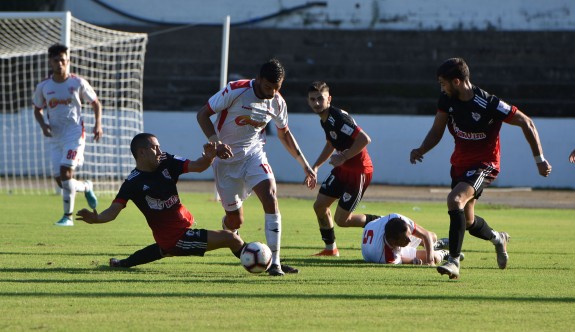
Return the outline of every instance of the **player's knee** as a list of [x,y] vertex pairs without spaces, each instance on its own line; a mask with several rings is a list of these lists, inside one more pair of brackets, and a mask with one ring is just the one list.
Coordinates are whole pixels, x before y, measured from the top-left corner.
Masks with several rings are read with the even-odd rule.
[[344,216],[346,215],[340,216],[336,215],[334,219],[335,224],[341,227],[348,227],[349,223],[350,216]]

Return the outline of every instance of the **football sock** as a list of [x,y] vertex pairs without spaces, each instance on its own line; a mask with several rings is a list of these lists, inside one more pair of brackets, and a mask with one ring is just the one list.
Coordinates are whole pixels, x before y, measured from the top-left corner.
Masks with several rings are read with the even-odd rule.
[[74,205],[76,192],[72,182],[76,180],[70,179],[70,180],[62,181],[62,192],[63,202],[64,214],[69,215],[73,214],[74,210]]
[[468,230],[471,235],[484,240],[492,240],[494,236],[493,231],[489,226],[484,219],[476,215],[474,217],[474,222],[468,229]]
[[323,241],[326,245],[326,249],[329,245],[333,245],[335,242],[335,236],[334,229],[333,227],[329,229],[321,229],[320,227],[320,231],[322,238]]
[[149,263],[163,258],[161,250],[158,244],[154,242],[154,244],[148,246],[135,252],[127,258],[119,261],[122,267],[130,267],[143,264]]
[[78,181],[74,179],[69,180],[72,181],[74,182],[72,182],[76,192],[85,192],[87,188],[87,186],[85,182],[83,181]]
[[372,221],[380,218],[380,216],[369,214],[365,214],[366,220],[366,221],[363,227],[368,224],[368,223]]
[[272,264],[280,265],[280,255],[281,233],[281,216],[278,212],[278,214],[265,214],[265,234],[268,247],[272,250]]
[[449,242],[450,256],[456,258],[454,257],[459,257],[461,251],[463,240],[465,233],[465,227],[466,223],[464,211],[465,210],[460,209],[448,211],[450,218],[449,238]]

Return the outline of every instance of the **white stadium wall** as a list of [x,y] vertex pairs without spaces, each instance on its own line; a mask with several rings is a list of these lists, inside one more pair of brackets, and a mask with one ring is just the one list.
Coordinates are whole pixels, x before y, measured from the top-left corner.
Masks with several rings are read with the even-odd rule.
[[[356,121],[370,136],[373,142],[368,146],[375,168],[373,183],[395,185],[415,185],[446,186],[450,185],[449,168],[449,159],[453,146],[451,135],[446,130],[442,142],[426,155],[423,163],[415,165],[409,163],[409,153],[412,148],[418,147],[434,120],[432,116],[393,116],[353,115]],[[566,188],[575,189],[575,165],[568,162],[568,155],[575,147],[575,119],[571,118],[556,119],[534,118],[542,143],[546,157],[552,164],[553,170],[549,179],[539,176],[528,144],[525,140],[520,128],[504,124],[501,133],[502,167],[501,174],[493,185],[499,187]],[[166,112],[144,111],[144,130],[157,135],[163,150],[172,153],[195,159],[201,155],[202,145],[206,140],[197,123],[195,112]],[[289,114],[289,128],[294,134],[310,164],[316,160],[325,142],[322,130],[319,125],[319,118],[313,114]],[[268,135],[266,147],[268,157],[278,181],[297,183],[303,181],[303,172],[298,164],[284,148],[275,135]],[[185,174],[181,179],[204,180],[214,179],[212,170],[199,174]],[[319,179],[323,181],[330,169],[330,165],[324,164],[319,171]]]

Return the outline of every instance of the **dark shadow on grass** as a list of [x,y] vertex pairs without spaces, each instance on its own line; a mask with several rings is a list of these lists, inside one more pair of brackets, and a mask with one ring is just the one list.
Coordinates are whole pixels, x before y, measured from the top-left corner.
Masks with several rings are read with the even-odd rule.
[[234,299],[238,298],[251,299],[257,298],[262,299],[298,299],[321,300],[389,300],[448,301],[475,301],[519,302],[536,303],[575,303],[575,297],[511,297],[507,296],[503,297],[491,296],[457,296],[452,294],[448,295],[418,295],[414,294],[410,295],[385,294],[373,295],[341,294],[284,294],[230,293],[226,294],[218,293],[202,293],[198,292],[182,293],[152,293],[146,294],[134,292],[100,293],[86,293],[78,292],[60,293],[56,294],[52,293],[24,292],[13,293],[5,292],[0,292],[0,297],[5,297],[14,298],[14,297],[55,298],[152,298],[162,297],[169,298],[215,298],[219,299],[226,298]]

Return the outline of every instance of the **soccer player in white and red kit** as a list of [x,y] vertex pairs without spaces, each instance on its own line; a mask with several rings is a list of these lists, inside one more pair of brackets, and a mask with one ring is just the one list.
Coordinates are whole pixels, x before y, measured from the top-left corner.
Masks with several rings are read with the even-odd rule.
[[[326,139],[324,148],[311,168],[317,173],[318,168],[328,159],[334,167],[327,178],[322,183],[314,205],[314,210],[317,218],[325,248],[315,256],[340,256],[335,240],[334,222],[341,227],[363,227],[369,222],[380,217],[368,214],[352,214],[360,202],[372,179],[373,167],[371,159],[367,150],[367,145],[372,141],[368,135],[347,112],[331,105],[331,97],[328,84],[317,80],[308,87],[308,104],[313,112],[320,117],[320,124],[324,131]],[[331,215],[331,205],[338,199],[340,199],[333,219]],[[311,179],[306,179],[309,188],[314,189],[317,183]]]
[[[271,59],[261,66],[259,74],[255,79],[234,81],[212,96],[197,114],[198,123],[209,141],[225,143],[232,149],[231,153],[222,149],[217,150],[218,157],[213,165],[217,190],[226,214],[223,220],[224,229],[239,230],[244,220],[242,203],[254,191],[262,203],[265,214],[265,234],[267,243],[272,251],[272,264],[268,271],[271,276],[282,276],[286,273],[298,273],[297,269],[280,263],[281,217],[276,194],[276,183],[272,168],[269,164],[263,147],[265,143],[265,128],[269,121],[273,121],[278,130],[278,137],[286,149],[300,164],[307,178],[315,180],[316,176],[306,160],[288,126],[287,104],[279,92],[285,77],[285,71],[281,63],[276,59]],[[210,118],[213,114],[218,114],[214,126]]]
[[[397,213],[393,213],[374,220],[367,224],[364,228],[361,247],[363,259],[367,262],[385,264],[399,264],[434,265],[440,262],[448,255],[448,251],[444,250],[434,250],[434,244],[437,240],[437,235],[425,229],[406,216]],[[423,249],[416,249],[422,244]]]
[[499,133],[503,122],[520,127],[531,149],[540,175],[546,177],[551,173],[551,164],[543,157],[543,151],[535,125],[531,119],[515,107],[471,84],[468,66],[462,58],[452,58],[445,61],[437,70],[437,76],[442,92],[438,102],[438,107],[433,125],[421,145],[410,153],[410,163],[422,162],[424,155],[439,143],[447,126],[455,142],[455,148],[451,158],[451,191],[447,198],[448,211],[450,218],[449,238],[450,256],[448,261],[437,268],[439,273],[448,275],[450,279],[457,279],[459,275],[459,255],[466,229],[472,235],[481,239],[490,241],[494,244],[497,255],[497,262],[500,269],[505,269],[508,261],[507,246],[510,237],[507,233],[494,231],[483,218],[475,215],[474,207],[483,190],[497,177],[500,169],[500,146]]
[[[48,50],[49,61],[53,74],[37,85],[33,98],[34,110],[34,115],[49,143],[54,178],[62,189],[64,216],[54,225],[63,226],[73,226],[73,218],[74,204],[76,192],[84,192],[90,208],[97,208],[97,199],[93,191],[93,185],[91,181],[78,181],[74,179],[74,170],[83,164],[85,144],[84,124],[82,114],[82,101],[90,103],[94,112],[95,120],[95,125],[93,130],[94,140],[98,141],[103,135],[101,120],[102,107],[93,89],[86,80],[69,72],[70,59],[67,46],[54,44]],[[47,109],[47,123],[44,118],[44,109]]]

